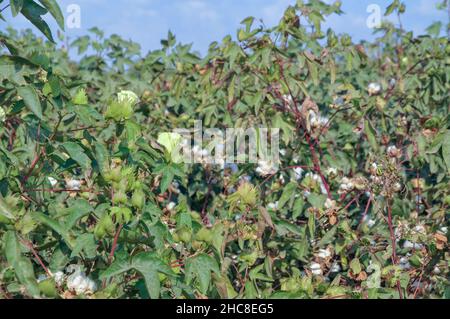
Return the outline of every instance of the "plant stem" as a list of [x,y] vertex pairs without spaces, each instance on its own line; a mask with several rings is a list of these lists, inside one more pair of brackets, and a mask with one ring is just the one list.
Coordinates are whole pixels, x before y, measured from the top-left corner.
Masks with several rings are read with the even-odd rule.
[[116,234],[115,234],[112,246],[108,259],[108,260],[110,264],[113,260],[114,254],[117,247],[118,239],[120,234],[123,227],[123,226],[121,223],[117,229]]
[[[393,265],[397,265],[396,244],[395,234],[394,232],[392,218],[392,209],[391,204],[388,200],[387,206],[388,212],[388,223],[390,234],[392,249],[392,261]],[[403,297],[400,282],[398,279],[396,284],[400,299],[403,299]]]

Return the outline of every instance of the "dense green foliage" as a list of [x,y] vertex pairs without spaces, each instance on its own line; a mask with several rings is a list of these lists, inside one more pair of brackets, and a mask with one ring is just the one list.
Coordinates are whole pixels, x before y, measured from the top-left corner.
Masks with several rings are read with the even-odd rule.
[[[416,36],[391,23],[381,25],[376,42],[354,44],[349,36],[322,29],[321,24],[329,15],[341,13],[339,3],[331,5],[316,0],[287,9],[278,26],[267,29],[252,18],[244,19],[236,41],[229,37],[211,45],[205,57],[193,53],[190,46],[178,44],[170,32],[161,49],[142,55],[138,45],[114,35],[106,39],[98,28],[62,48],[31,33],[11,30],[1,34],[0,81],[0,297],[107,298],[448,298],[448,234],[450,151],[449,108],[450,47],[447,38],[440,36],[440,24],[433,24],[427,36]],[[281,162],[278,171],[266,163],[220,166],[172,163],[157,135],[182,127],[191,128],[195,120],[203,120],[204,127],[275,127],[281,129]],[[63,27],[53,1],[40,1],[43,7],[30,0],[11,0],[12,9],[23,14],[52,40],[50,31],[41,16],[48,9]],[[402,14],[405,5],[395,0],[385,14]],[[77,50],[80,57],[76,62],[69,58],[68,50]]]

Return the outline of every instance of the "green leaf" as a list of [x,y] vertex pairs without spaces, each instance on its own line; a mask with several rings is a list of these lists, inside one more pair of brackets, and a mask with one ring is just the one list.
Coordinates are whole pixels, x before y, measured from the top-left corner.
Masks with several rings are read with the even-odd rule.
[[40,292],[35,276],[33,266],[30,260],[22,255],[19,241],[16,235],[13,231],[9,231],[4,235],[3,239],[5,243],[5,254],[8,262],[14,269],[16,276],[20,283],[24,284],[26,288],[28,293],[34,297],[39,297]]
[[169,186],[172,182],[174,178],[175,175],[173,171],[170,166],[167,166],[163,171],[163,176],[162,176],[160,185],[161,193],[165,193]]
[[279,200],[278,207],[280,209],[282,209],[285,205],[291,198],[294,194],[295,191],[297,187],[297,183],[293,182],[290,182],[285,186],[282,194]]
[[48,25],[40,16],[47,14],[48,10],[31,0],[25,0],[21,13],[34,25],[52,42],[54,41],[51,31]]
[[22,9],[24,1],[25,0],[10,0],[10,6],[11,8],[12,16],[15,17],[19,14]]
[[220,274],[220,270],[216,260],[210,256],[203,253],[188,259],[187,258],[185,272],[186,283],[190,284],[195,276],[198,279],[200,291],[202,294],[206,294],[210,284],[211,278],[211,273],[213,272],[219,275]]
[[428,27],[427,27],[426,31],[429,35],[438,37],[441,32],[442,26],[442,22],[440,21],[434,23]]
[[158,273],[162,273],[168,275],[173,275],[171,268],[160,259],[156,257],[153,253],[148,253],[144,252],[137,255],[133,258],[132,263],[132,267],[138,271],[144,278],[146,285],[148,291],[151,298],[155,299],[159,298],[160,288],[160,282],[159,278]]
[[59,6],[56,1],[57,0],[39,0],[39,1],[50,13],[55,19],[61,29],[64,30],[64,17]]
[[79,219],[87,215],[92,212],[93,212],[93,208],[87,200],[83,199],[78,199],[72,204],[70,206],[67,210],[68,216],[68,218],[66,219],[64,227],[68,231],[73,228]]
[[317,208],[322,208],[326,200],[326,196],[321,194],[312,193],[307,197],[307,201],[314,207]]
[[57,233],[65,240],[67,244],[71,245],[72,241],[70,238],[68,233],[64,227],[57,221],[53,219],[48,216],[41,213],[35,212],[34,214],[33,212],[33,217],[38,221],[42,223],[50,228]]
[[81,166],[82,168],[87,169],[91,166],[91,162],[90,158],[86,155],[83,148],[78,144],[74,142],[67,142],[62,144],[62,145],[65,149],[71,158]]
[[447,136],[443,139],[442,144],[442,155],[447,167],[447,171],[450,172],[450,130],[447,130],[445,136]]
[[78,256],[79,256],[82,251],[84,252],[85,256],[85,257],[90,259],[95,258],[97,249],[97,247],[94,234],[86,233],[77,237],[74,247],[72,251],[71,258]]
[[378,151],[379,150],[379,146],[376,137],[376,131],[368,120],[365,120],[364,123],[365,134],[366,134],[369,144],[370,144],[374,151]]
[[0,215],[7,218],[8,219],[14,219],[14,216],[12,212],[10,206],[9,208],[7,204],[4,200],[3,197],[0,196]]
[[127,262],[123,260],[116,260],[107,270],[103,272],[100,278],[109,278],[115,276],[133,269],[139,272],[143,277],[149,294],[152,299],[156,299],[159,298],[160,290],[160,280],[158,274],[159,273],[171,276],[174,275],[170,267],[153,253],[148,252],[144,252],[134,256],[131,262]]
[[17,89],[18,95],[22,97],[25,104],[38,118],[42,120],[43,117],[42,112],[42,108],[38,95],[36,91],[31,85],[27,85],[27,86],[18,87]]

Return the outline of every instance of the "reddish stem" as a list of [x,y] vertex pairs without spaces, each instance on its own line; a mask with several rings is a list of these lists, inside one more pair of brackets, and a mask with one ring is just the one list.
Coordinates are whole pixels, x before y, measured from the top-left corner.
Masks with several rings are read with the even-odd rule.
[[306,133],[306,139],[309,146],[313,161],[315,170],[319,175],[320,176],[326,190],[328,198],[332,199],[331,193],[330,192],[330,188],[321,170],[319,159],[318,159],[316,151],[311,141],[310,135]]
[[38,152],[33,160],[29,169],[26,175],[23,179],[22,184],[25,184],[28,180],[35,167],[38,163],[43,152],[42,151],[42,150]]
[[123,226],[121,223],[117,229],[113,242],[111,250],[108,259],[110,264],[112,262],[116,248],[117,248],[118,239],[120,234],[123,227]]
[[50,278],[52,276],[51,272],[48,269],[44,264],[43,262],[37,253],[32,244],[32,243],[25,240],[22,240],[22,241],[31,251],[34,256],[37,260],[40,265]]

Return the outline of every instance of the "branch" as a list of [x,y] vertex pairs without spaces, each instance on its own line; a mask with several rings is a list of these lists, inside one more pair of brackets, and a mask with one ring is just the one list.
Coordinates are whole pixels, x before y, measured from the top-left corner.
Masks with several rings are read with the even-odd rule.
[[5,10],[11,5],[9,4],[8,3],[5,7],[0,10],[0,14],[1,13]]

